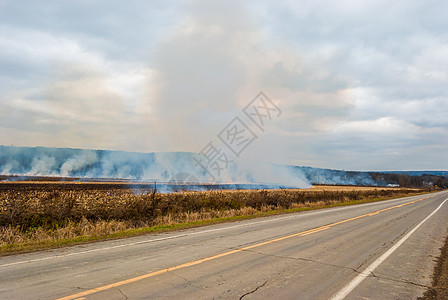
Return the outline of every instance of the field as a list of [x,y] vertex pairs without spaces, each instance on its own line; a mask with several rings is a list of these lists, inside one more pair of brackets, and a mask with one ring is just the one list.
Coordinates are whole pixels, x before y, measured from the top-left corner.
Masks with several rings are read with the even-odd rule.
[[[386,187],[388,188],[382,187],[362,186],[351,186],[331,185],[316,185],[312,188],[312,190],[317,191],[324,191],[322,190],[329,191],[376,191],[385,190],[389,191],[394,190],[398,191],[403,190],[405,190],[398,187]],[[408,189],[411,190],[418,190],[416,189]]]
[[257,190],[218,190],[195,192],[159,193],[153,184],[114,182],[95,182],[81,183],[77,182],[35,181],[17,182],[0,182],[0,254],[5,254],[54,247],[107,238],[114,238],[171,229],[258,216],[277,213],[313,209],[323,207],[353,204],[421,193],[427,190],[396,188],[319,186],[308,189]]

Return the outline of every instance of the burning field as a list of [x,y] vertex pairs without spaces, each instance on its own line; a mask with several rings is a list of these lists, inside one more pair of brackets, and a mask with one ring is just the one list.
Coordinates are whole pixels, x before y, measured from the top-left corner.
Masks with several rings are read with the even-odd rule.
[[[188,191],[169,193],[159,193],[159,186],[153,183],[107,182],[92,182],[54,181],[0,181],[0,250],[2,254],[46,248],[95,240],[140,234],[150,232],[212,223],[276,213],[296,211],[331,206],[352,204],[408,195],[424,192],[422,189],[320,186],[308,189],[297,189],[225,190],[213,185],[207,185],[208,191]],[[179,190],[184,188],[179,184]]]

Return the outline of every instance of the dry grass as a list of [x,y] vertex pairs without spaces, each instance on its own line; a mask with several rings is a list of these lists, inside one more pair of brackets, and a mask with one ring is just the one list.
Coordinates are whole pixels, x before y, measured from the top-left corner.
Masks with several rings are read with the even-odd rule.
[[281,210],[307,209],[375,199],[397,197],[424,191],[412,189],[402,189],[335,187],[324,188],[321,186],[314,189],[302,190],[239,190],[196,192],[187,192],[166,194],[152,193],[141,194],[129,189],[70,189],[50,190],[33,188],[32,184],[23,189],[3,188],[0,192],[0,249],[16,245],[49,242],[54,242],[82,237],[104,237],[120,232],[155,226],[189,223],[220,218],[231,218],[241,216],[253,216],[269,212]]
[[[320,191],[324,190],[329,191],[366,191],[379,190],[383,190],[386,188],[384,187],[363,186],[349,186],[329,185],[316,185],[311,188],[308,190]],[[403,188],[397,187],[388,187],[387,190],[400,190]],[[415,189],[413,190],[417,190],[419,189]]]

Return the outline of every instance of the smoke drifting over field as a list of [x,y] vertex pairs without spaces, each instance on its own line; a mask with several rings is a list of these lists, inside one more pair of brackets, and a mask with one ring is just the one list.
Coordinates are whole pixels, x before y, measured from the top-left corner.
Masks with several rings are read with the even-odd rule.
[[250,163],[246,161],[236,164],[232,164],[213,181],[209,175],[197,165],[194,159],[197,154],[186,152],[142,153],[130,152],[60,148],[0,146],[0,175],[37,176],[55,176],[89,178],[123,179],[149,181],[179,183],[207,183],[211,182],[231,184],[250,184],[253,189],[258,183],[260,188],[268,187],[273,188],[289,187],[302,188],[309,187],[313,184],[334,184],[384,186],[398,183],[396,176],[379,173],[334,170],[256,162]]
[[[206,172],[197,165],[193,159],[195,154],[186,152],[150,153],[137,153],[113,151],[72,149],[65,148],[23,147],[16,147],[0,146],[0,171],[1,175],[48,176],[62,176],[88,178],[113,178],[143,180],[150,180],[166,182],[174,180],[180,180],[204,182],[210,182],[210,178]],[[255,168],[253,164],[232,165],[215,180],[221,183],[257,183],[277,186],[302,188],[311,186],[300,170],[294,170],[287,166],[258,163]],[[177,178],[179,174],[188,174],[183,178]]]

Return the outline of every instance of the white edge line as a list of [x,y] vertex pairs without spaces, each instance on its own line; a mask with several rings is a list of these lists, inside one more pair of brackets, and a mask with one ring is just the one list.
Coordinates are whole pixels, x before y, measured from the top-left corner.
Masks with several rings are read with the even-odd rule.
[[422,221],[417,225],[401,239],[387,251],[371,264],[361,273],[358,275],[338,292],[329,299],[332,300],[342,300],[366,278],[384,261],[398,248],[422,225],[437,212],[448,199],[447,198],[430,214]]
[[[220,228],[211,229],[207,230],[199,231],[186,234],[182,234],[154,239],[130,243],[122,244],[114,246],[106,247],[83,251],[65,254],[57,255],[34,259],[26,260],[3,264],[0,264],[0,268],[29,263],[42,261],[57,258],[61,258],[70,256],[74,256],[84,254],[113,249],[137,245],[142,244],[155,242],[167,240],[189,236],[225,230],[232,229],[240,227],[246,227],[254,225],[282,220],[290,219],[295,218],[299,218],[311,215],[324,213],[329,210],[322,210],[303,214],[298,214],[271,219],[242,224]],[[331,208],[331,212],[342,210],[349,209],[354,206],[347,206],[345,207]],[[420,196],[413,196],[396,199],[386,200],[387,202],[391,201],[402,200],[405,198],[418,197]],[[378,204],[378,202],[362,204],[359,205],[368,206]]]

